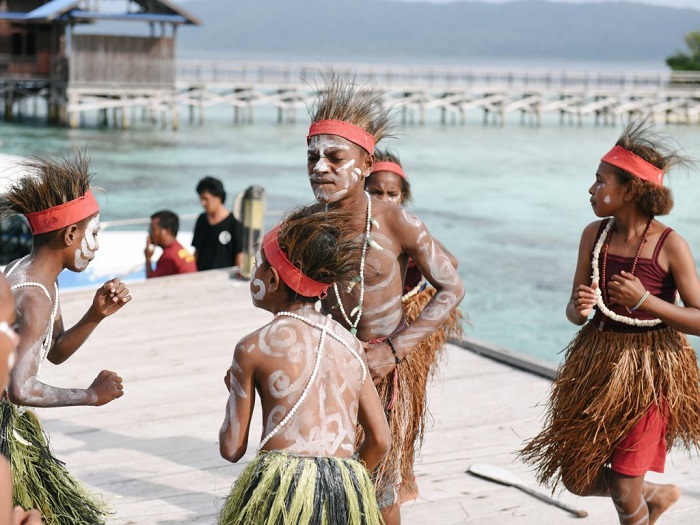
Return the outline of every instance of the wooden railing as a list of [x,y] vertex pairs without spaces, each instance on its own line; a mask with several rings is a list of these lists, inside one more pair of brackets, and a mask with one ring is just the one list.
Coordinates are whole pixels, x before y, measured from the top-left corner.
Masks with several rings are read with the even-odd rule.
[[[435,66],[400,66],[349,64],[334,67],[337,72],[352,74],[360,84],[368,83],[383,88],[417,87],[462,88],[476,85],[521,88],[525,87],[555,89],[567,88],[646,89],[682,87],[700,87],[700,72],[610,71],[582,71],[551,69],[512,69]],[[322,84],[324,69],[322,65],[317,66],[306,63],[266,63],[189,60],[177,60],[176,77],[179,82],[234,83],[257,85],[277,85]]]

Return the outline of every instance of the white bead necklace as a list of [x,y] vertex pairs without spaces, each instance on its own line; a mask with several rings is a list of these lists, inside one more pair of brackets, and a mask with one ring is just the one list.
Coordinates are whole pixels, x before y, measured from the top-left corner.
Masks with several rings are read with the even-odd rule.
[[[51,312],[47,334],[42,344],[42,348],[39,361],[37,368],[37,377],[38,377],[43,363],[47,355],[52,343],[54,324],[59,305],[58,285],[54,282],[54,291],[56,299]],[[28,287],[37,287],[41,289],[50,301],[52,301],[51,297],[47,289],[42,283],[36,282],[23,282],[11,286],[11,291],[13,292],[19,288]],[[7,271],[6,276],[9,277],[14,271],[28,256],[28,254],[19,260],[14,266]]]
[[598,285],[595,291],[596,295],[596,304],[598,308],[604,315],[613,320],[622,323],[633,326],[644,327],[652,327],[663,323],[660,319],[643,320],[617,314],[609,309],[603,300],[598,261],[603,246],[614,224],[614,220],[610,219],[608,222],[594,248],[591,262],[593,271],[592,282]]
[[288,423],[308,395],[312,384],[317,376],[325,342],[326,334],[338,341],[349,350],[362,366],[362,384],[365,381],[367,372],[361,356],[345,341],[340,336],[328,330],[333,317],[330,314],[326,316],[326,322],[322,325],[311,320],[301,315],[285,311],[280,311],[274,317],[283,316],[292,318],[303,322],[321,331],[318,348],[316,355],[313,369],[308,381],[302,393],[297,401],[283,419],[260,441],[259,450]]
[[[368,192],[364,191],[367,198],[367,212],[365,236],[363,244],[359,275],[360,285],[360,294],[358,306],[354,308],[348,316],[343,306],[337,284],[336,282],[333,285],[337,300],[337,304],[344,319],[350,328],[350,334],[356,335],[359,323],[362,316],[365,287],[364,273],[367,247],[370,245],[371,241],[370,235],[372,219],[372,213],[371,198]],[[354,322],[349,318],[356,314]]]

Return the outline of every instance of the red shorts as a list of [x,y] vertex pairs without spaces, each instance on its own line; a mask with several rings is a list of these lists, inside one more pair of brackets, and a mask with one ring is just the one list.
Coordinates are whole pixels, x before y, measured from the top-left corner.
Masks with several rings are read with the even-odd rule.
[[668,418],[668,410],[664,402],[660,408],[657,404],[651,405],[640,421],[632,428],[630,432],[617,446],[613,452],[611,460],[611,468],[615,472],[630,476],[642,476],[649,470],[661,473],[664,471],[667,449],[665,437]]

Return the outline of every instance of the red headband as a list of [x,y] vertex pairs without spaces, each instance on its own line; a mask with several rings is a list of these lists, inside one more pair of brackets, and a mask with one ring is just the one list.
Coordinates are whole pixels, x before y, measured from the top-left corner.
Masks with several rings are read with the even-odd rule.
[[328,288],[331,285],[322,283],[308,277],[292,264],[280,247],[278,238],[280,226],[277,226],[266,235],[263,240],[263,249],[266,257],[271,266],[275,268],[286,285],[301,296],[308,297],[318,297],[322,299],[326,297]]
[[376,142],[374,137],[363,129],[353,124],[344,121],[336,120],[321,120],[311,124],[307,137],[307,144],[312,136],[321,135],[336,135],[346,139],[361,147],[373,155]]
[[37,212],[25,214],[31,230],[34,235],[55,231],[81,221],[86,218],[99,211],[99,205],[92,192],[89,189],[83,196],[65,203]]
[[407,178],[401,166],[397,163],[389,161],[381,161],[379,162],[375,162],[373,169],[371,173],[373,174],[382,171],[388,171],[396,174],[405,179]]
[[659,186],[663,186],[664,171],[653,165],[625,148],[616,145],[600,160],[617,167],[639,178],[650,182]]

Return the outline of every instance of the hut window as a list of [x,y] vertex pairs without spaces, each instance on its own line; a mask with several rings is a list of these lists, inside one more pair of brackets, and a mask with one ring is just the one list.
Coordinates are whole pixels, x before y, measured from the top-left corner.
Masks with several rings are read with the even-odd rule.
[[11,36],[11,51],[12,55],[18,56],[22,55],[22,42],[23,38],[21,33],[14,32]]
[[33,33],[27,33],[26,36],[26,43],[25,54],[29,56],[36,56],[36,35]]

